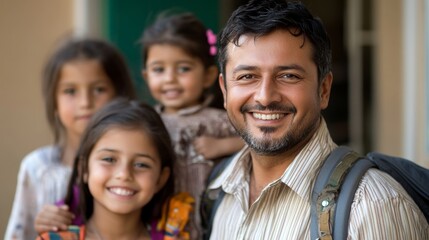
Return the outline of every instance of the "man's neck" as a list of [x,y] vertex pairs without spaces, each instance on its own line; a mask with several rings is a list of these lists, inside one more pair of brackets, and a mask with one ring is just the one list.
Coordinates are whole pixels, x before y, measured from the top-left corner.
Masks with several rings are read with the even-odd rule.
[[262,191],[267,185],[276,180],[279,179],[294,160],[295,158],[311,139],[312,133],[308,138],[290,149],[281,153],[274,155],[263,155],[255,153],[251,149],[251,161],[252,165],[250,173],[249,200],[250,205],[254,203],[255,201],[260,195]]
[[249,206],[253,204],[260,195],[262,191],[267,185],[276,180],[280,178],[292,162],[296,155],[297,154],[286,156],[282,155],[284,154],[273,156],[265,156],[257,155],[251,152],[252,163],[252,167],[250,172],[249,201]]

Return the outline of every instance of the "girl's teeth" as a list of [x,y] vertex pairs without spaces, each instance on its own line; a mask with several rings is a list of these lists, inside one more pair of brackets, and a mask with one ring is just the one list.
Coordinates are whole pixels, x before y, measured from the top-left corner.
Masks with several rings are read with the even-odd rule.
[[127,196],[133,195],[134,193],[134,191],[129,190],[121,188],[110,188],[110,191],[118,195]]

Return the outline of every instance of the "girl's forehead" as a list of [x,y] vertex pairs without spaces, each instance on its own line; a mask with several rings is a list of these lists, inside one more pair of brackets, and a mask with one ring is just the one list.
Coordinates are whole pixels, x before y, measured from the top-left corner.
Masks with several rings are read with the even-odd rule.
[[123,151],[137,152],[140,151],[157,152],[157,148],[154,142],[153,138],[144,128],[139,126],[131,127],[118,125],[114,124],[116,125],[107,126],[105,131],[101,134],[95,143],[93,150],[99,147],[109,147]]
[[100,60],[96,58],[80,57],[76,57],[78,58],[73,58],[66,61],[62,64],[61,68],[62,70],[65,66],[72,65],[85,65],[87,64],[101,67],[102,65]]
[[148,49],[150,54],[151,51],[157,50],[158,52],[162,51],[163,52],[169,52],[173,50],[178,53],[183,54],[181,55],[186,55],[190,57],[190,54],[185,50],[187,50],[185,47],[178,44],[170,43],[158,43],[151,45]]
[[69,81],[76,82],[100,82],[112,83],[112,81],[99,61],[94,59],[88,60],[77,60],[68,62],[64,64],[59,71],[57,78],[57,82],[65,82]]
[[203,63],[201,59],[197,57],[192,55],[184,49],[181,47],[175,45],[167,44],[155,44],[157,45],[152,45],[149,49],[146,62],[149,65],[155,62],[178,62],[182,61],[195,62],[199,62]]

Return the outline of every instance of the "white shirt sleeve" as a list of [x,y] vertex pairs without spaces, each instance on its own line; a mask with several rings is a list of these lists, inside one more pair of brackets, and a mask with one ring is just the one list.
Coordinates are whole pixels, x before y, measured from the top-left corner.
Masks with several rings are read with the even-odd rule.
[[36,211],[36,202],[35,186],[32,186],[36,183],[31,179],[31,176],[29,163],[32,159],[32,156],[27,156],[22,162],[19,170],[16,189],[15,196],[11,213],[5,235],[4,240],[17,239],[35,239],[37,234],[34,228],[34,222]]

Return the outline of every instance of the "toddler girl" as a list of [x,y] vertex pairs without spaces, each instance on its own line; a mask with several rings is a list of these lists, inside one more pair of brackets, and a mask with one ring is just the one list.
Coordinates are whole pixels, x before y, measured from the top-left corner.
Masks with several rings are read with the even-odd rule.
[[189,13],[185,13],[176,15],[160,18],[143,33],[141,42],[143,46],[142,53],[144,67],[142,74],[148,85],[152,96],[160,103],[156,107],[162,118],[171,136],[178,161],[175,165],[175,187],[178,192],[189,192],[195,199],[194,213],[191,217],[188,227],[191,232],[191,239],[202,239],[201,221],[198,209],[201,195],[205,188],[205,182],[212,167],[220,158],[228,156],[242,148],[244,144],[236,134],[224,110],[207,107],[211,100],[209,89],[217,78],[218,70],[215,63],[216,47],[215,48],[216,38],[212,31],[208,29],[193,15]]
[[[26,156],[21,163],[13,206],[4,239],[34,239],[37,235],[34,224],[36,215],[46,204],[61,214],[57,215],[60,219],[71,219],[72,214],[67,211],[67,207],[59,208],[51,205],[64,198],[71,172],[75,154],[82,134],[91,116],[103,106],[117,96],[135,98],[133,84],[124,60],[118,51],[105,41],[94,39],[82,39],[78,40],[72,39],[60,47],[50,58],[45,68],[42,86],[46,112],[49,124],[54,134],[54,144],[37,149]],[[51,225],[46,222],[46,226],[42,224],[39,228],[49,230]],[[58,220],[53,218],[54,223]]]

